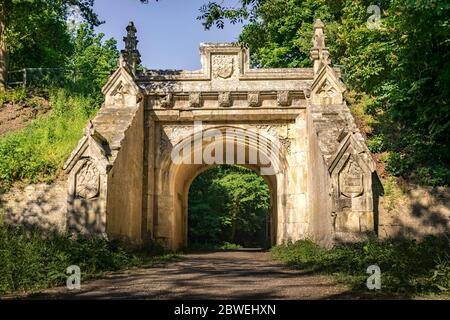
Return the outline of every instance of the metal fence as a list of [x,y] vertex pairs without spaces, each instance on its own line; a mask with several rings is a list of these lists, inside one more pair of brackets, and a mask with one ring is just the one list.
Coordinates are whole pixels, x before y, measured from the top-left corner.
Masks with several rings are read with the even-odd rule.
[[26,88],[31,87],[38,86],[61,85],[69,81],[75,81],[75,74],[73,70],[69,70],[65,68],[25,68],[20,70],[15,70],[8,72],[8,85],[13,87],[18,86],[22,86]]
[[[77,72],[71,69],[63,68],[24,68],[24,69],[9,71],[8,74],[8,85],[12,87],[22,86],[25,88],[36,87],[63,86],[69,82],[73,83],[80,79],[82,79],[85,74],[82,72]],[[109,75],[109,73],[101,73],[100,75]]]

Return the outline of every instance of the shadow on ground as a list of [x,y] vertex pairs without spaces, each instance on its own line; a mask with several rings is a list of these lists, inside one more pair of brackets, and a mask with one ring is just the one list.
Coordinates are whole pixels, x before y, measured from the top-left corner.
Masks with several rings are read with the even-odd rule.
[[328,276],[317,275],[307,272],[290,268],[283,264],[269,260],[268,252],[248,251],[222,251],[218,252],[197,252],[188,254],[184,258],[165,265],[146,267],[108,274],[104,278],[83,284],[80,291],[70,291],[65,288],[57,288],[35,293],[31,295],[11,298],[38,299],[244,299],[360,299],[371,298],[371,295],[357,294],[346,287],[337,283]]

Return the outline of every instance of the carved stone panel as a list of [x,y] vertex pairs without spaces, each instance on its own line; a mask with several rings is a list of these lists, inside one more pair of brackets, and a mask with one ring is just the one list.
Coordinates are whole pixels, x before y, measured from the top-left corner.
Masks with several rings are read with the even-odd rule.
[[201,93],[199,92],[192,92],[194,93],[190,93],[189,98],[189,107],[194,108],[198,108],[202,106],[202,100]]
[[88,200],[94,198],[99,194],[100,184],[100,175],[98,170],[94,163],[90,160],[87,160],[83,165],[78,172],[76,176],[75,185],[75,193],[77,197],[82,198]]
[[218,98],[219,106],[222,107],[230,107],[232,103],[231,100],[231,96],[230,92],[220,92]]
[[327,78],[320,87],[317,92],[318,95],[322,103],[326,104],[330,104],[333,103],[335,97],[339,95],[336,89],[330,82]]
[[126,97],[131,94],[130,86],[127,84],[120,83],[112,93],[114,105],[119,106],[124,106],[126,103]]
[[290,93],[289,91],[279,91],[277,95],[277,102],[279,106],[288,106],[291,104]]
[[258,92],[249,92],[248,95],[248,105],[251,107],[259,107],[261,104],[260,97],[260,93]]
[[161,107],[165,108],[169,108],[173,107],[173,94],[171,93],[169,93],[162,98],[161,99]]
[[287,138],[281,138],[279,139],[282,146],[283,146],[289,155],[291,152],[291,140]]
[[364,186],[363,182],[364,176],[363,172],[361,168],[351,155],[345,166],[341,172],[339,176],[339,185],[341,194],[349,198],[354,198],[360,196],[364,191]]
[[214,78],[218,78],[227,79],[233,76],[235,69],[235,56],[231,55],[214,55],[212,58],[212,73]]

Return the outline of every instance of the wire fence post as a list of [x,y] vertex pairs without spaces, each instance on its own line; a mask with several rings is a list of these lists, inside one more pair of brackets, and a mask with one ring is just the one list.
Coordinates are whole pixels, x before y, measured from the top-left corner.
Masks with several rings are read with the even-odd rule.
[[27,68],[24,68],[23,71],[23,87],[26,88],[27,86]]

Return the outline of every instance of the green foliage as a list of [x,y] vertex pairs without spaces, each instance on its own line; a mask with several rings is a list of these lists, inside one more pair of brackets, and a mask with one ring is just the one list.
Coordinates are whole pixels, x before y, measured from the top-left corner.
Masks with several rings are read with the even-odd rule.
[[243,43],[248,45],[252,53],[252,58],[254,66],[275,67],[305,67],[310,65],[309,55],[309,51],[311,47],[311,42],[313,26],[313,14],[318,18],[327,19],[329,16],[329,11],[323,1],[311,0],[302,1],[292,0],[277,0],[273,1],[261,1],[259,6],[255,8],[254,13],[257,19],[245,27],[239,39]]
[[9,66],[11,70],[27,67],[49,67],[60,66],[64,64],[66,57],[71,51],[70,37],[67,31],[63,13],[62,10],[53,10],[56,8],[51,2],[38,0],[34,1],[7,1],[8,8],[6,9],[7,19],[5,37],[8,49],[9,61]]
[[25,101],[25,100],[27,97],[27,93],[25,89],[21,87],[14,89],[11,93],[11,102],[14,104]]
[[285,246],[278,246],[272,249],[273,257],[296,267],[316,272],[336,275],[351,283],[354,289],[367,290],[365,286],[368,275],[366,271],[369,266],[375,264],[379,266],[381,270],[382,293],[414,294],[433,293],[450,293],[450,239],[446,237],[441,238],[429,237],[420,242],[412,240],[399,240],[377,241],[373,237],[362,243],[338,247],[328,250],[320,247],[310,241],[301,241]]
[[6,91],[0,90],[0,107],[2,106],[9,101],[9,99],[8,95]]
[[50,100],[50,111],[46,116],[38,118],[30,125],[23,129],[4,136],[0,139],[0,179],[1,187],[7,189],[16,181],[31,182],[49,182],[55,178],[67,157],[80,139],[87,120],[92,117],[96,109],[96,103],[93,97],[80,94],[73,94],[64,89],[58,89],[51,93]]
[[242,245],[227,242],[224,242],[220,243],[193,243],[189,245],[189,250],[209,251],[211,250],[215,251],[216,250],[230,250],[241,249]]
[[409,170],[411,164],[409,160],[403,155],[397,152],[391,152],[388,157],[386,162],[387,166],[387,170],[390,175],[397,176],[402,175]]
[[221,244],[220,249],[227,250],[239,249],[243,247],[241,245],[227,242],[225,242]]
[[266,237],[265,233],[266,221],[270,204],[270,196],[269,189],[263,178],[252,171],[241,167],[233,166],[222,166],[208,170],[194,180],[190,189],[189,196],[189,239],[191,243],[210,244],[226,242],[246,246],[265,246]]
[[387,177],[389,178],[384,181],[383,182],[384,196],[386,199],[386,209],[389,211],[393,210],[398,204],[399,201],[403,195],[403,192],[397,183],[396,178],[392,177]]
[[0,21],[5,23],[5,34],[1,30],[0,40],[5,42],[8,49],[9,61],[9,70],[16,69],[38,67],[60,67],[64,65],[73,49],[66,23],[67,13],[66,9],[71,5],[75,5],[79,7],[86,21],[91,25],[97,25],[101,24],[96,15],[92,10],[93,0],[54,0],[50,1],[46,0],[3,0],[0,4]]
[[32,108],[37,110],[41,110],[45,109],[47,105],[47,101],[45,98],[35,95],[26,100],[26,105]]
[[76,32],[73,39],[75,50],[68,64],[69,69],[74,70],[75,74],[75,84],[78,90],[95,94],[99,94],[101,89],[108,79],[112,72],[117,66],[119,55],[116,40],[112,39],[104,41],[104,34],[95,34],[93,29],[86,24],[82,24]]
[[[66,269],[72,265],[78,265],[81,270],[82,281],[96,277],[107,271],[113,271],[152,262],[156,255],[161,255],[161,251],[156,244],[137,251],[128,250],[119,241],[108,241],[96,238],[77,240],[72,239],[67,235],[56,235],[45,239],[38,230],[28,231],[24,229],[0,225],[0,295],[17,291],[25,291],[46,288],[65,284],[67,278]],[[158,261],[164,257],[157,257]],[[168,254],[165,259],[171,258]]]
[[[14,182],[19,181],[27,183],[44,182],[50,182],[56,177],[63,164],[81,137],[84,128],[88,119],[92,118],[95,114],[103,100],[100,89],[105,83],[111,71],[116,68],[118,59],[118,51],[114,40],[103,41],[103,35],[96,35],[91,28],[83,24],[73,36],[74,53],[70,58],[69,65],[75,72],[76,78],[66,83],[64,88],[57,89],[50,87],[43,90],[45,95],[49,95],[49,103],[50,111],[34,121],[26,128],[4,136],[0,137],[0,188],[9,189]],[[22,87],[12,91],[11,100],[15,103],[26,100],[32,107],[41,108],[45,104],[43,98],[36,95],[27,100],[27,93]]]
[[379,153],[383,151],[384,151],[384,144],[385,144],[383,135],[376,135],[372,137],[367,141],[367,145],[370,151],[374,153]]
[[415,170],[419,182],[424,185],[437,186],[448,186],[450,179],[450,168],[445,166],[435,166],[431,167],[420,167]]

